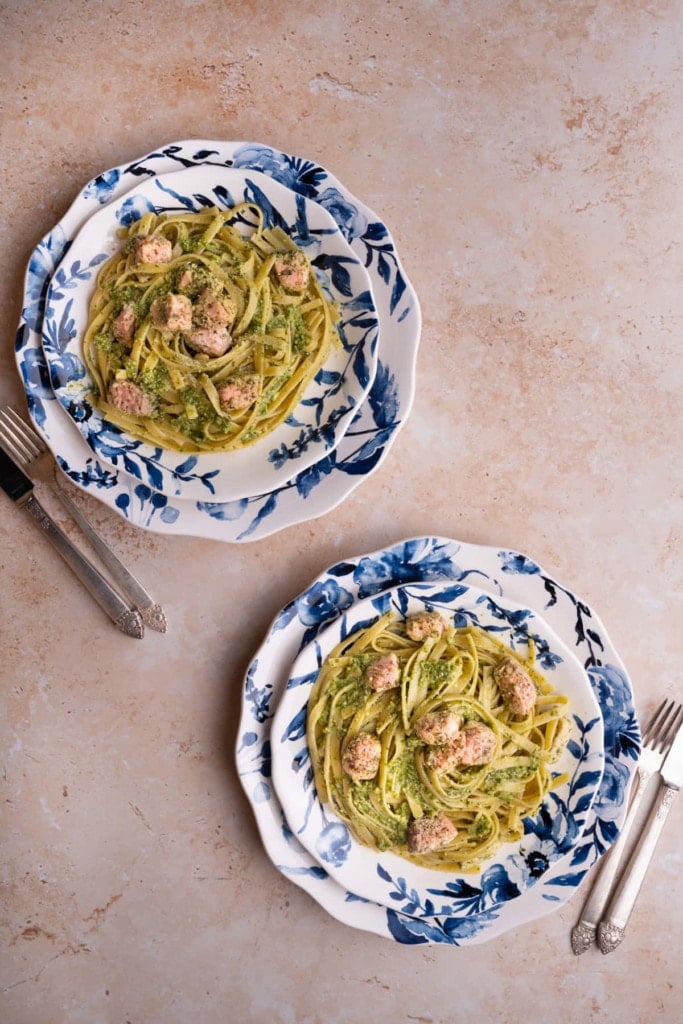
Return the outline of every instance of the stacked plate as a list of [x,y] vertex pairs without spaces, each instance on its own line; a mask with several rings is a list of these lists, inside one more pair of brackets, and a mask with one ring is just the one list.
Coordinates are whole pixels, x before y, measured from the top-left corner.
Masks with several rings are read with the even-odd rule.
[[[569,900],[594,862],[613,844],[625,816],[627,795],[637,764],[640,736],[629,678],[599,619],[588,606],[523,554],[433,537],[420,537],[333,565],[278,614],[247,671],[236,754],[239,775],[254,812],[266,851],[276,867],[342,922],[407,944],[440,943],[463,945],[485,941],[546,914]],[[393,607],[400,613],[422,607],[438,608],[458,625],[472,623],[493,631],[514,649],[533,638],[542,671],[556,689],[569,696],[572,734],[557,768],[567,779],[545,799],[537,816],[526,819],[523,842],[502,847],[476,874],[458,876],[424,870],[391,853],[378,854],[353,841],[346,827],[316,795],[305,737],[307,696],[320,664],[337,640]]]
[[[138,526],[155,531],[197,535],[234,542],[259,539],[292,524],[320,516],[340,503],[385,457],[412,405],[420,320],[419,305],[385,225],[320,165],[255,143],[190,141],[170,144],[127,165],[105,171],[86,185],[63,218],[35,248],[26,275],[24,303],[16,341],[16,361],[27,395],[30,416],[71,480]],[[259,204],[268,224],[282,226],[308,255],[323,289],[341,308],[341,348],[332,355],[289,420],[269,436],[241,452],[198,456],[168,452],[133,439],[104,421],[88,400],[88,381],[81,353],[82,333],[98,269],[118,245],[116,231],[147,213],[233,206],[244,199]]]

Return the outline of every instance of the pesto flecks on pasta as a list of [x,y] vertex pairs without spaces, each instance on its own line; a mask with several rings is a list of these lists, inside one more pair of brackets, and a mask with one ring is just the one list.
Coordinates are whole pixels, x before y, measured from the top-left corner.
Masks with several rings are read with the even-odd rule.
[[522,840],[525,818],[536,814],[546,794],[567,780],[550,769],[565,748],[570,730],[567,698],[555,690],[534,666],[535,654],[531,638],[526,662],[491,633],[478,627],[454,628],[437,612],[424,611],[398,621],[391,612],[344,638],[329,654],[320,669],[307,703],[307,739],[318,797],[341,818],[359,843],[380,851],[389,850],[424,867],[463,872],[476,872],[501,844]]
[[[161,448],[190,452],[239,450],[271,432],[291,414],[338,340],[339,309],[326,297],[306,257],[281,228],[264,228],[263,213],[255,203],[245,202],[225,211],[213,207],[200,212],[148,214],[121,232],[122,246],[102,267],[91,303],[83,353],[93,384],[92,400],[108,420],[128,433]],[[238,220],[251,226],[246,236],[235,225]]]

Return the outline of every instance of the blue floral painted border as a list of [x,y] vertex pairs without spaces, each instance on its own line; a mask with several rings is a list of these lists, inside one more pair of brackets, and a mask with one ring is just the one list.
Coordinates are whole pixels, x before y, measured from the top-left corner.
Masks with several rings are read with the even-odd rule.
[[[410,410],[413,401],[415,367],[421,324],[419,303],[401,265],[391,235],[378,217],[348,192],[334,176],[314,162],[255,143],[190,141],[169,144],[127,165],[104,172],[87,185],[59,224],[36,246],[27,268],[23,308],[15,342],[16,363],[26,392],[31,417],[56,454],[62,468],[74,483],[93,494],[136,526],[150,530],[202,536],[230,542],[254,541],[291,525],[324,514],[341,501],[381,464]],[[269,494],[228,502],[178,500],[156,490],[147,480],[157,483],[153,466],[145,469],[146,481],[140,469],[123,459],[123,468],[115,470],[84,449],[82,459],[60,455],[68,419],[56,402],[40,340],[48,286],[55,268],[63,261],[78,230],[92,212],[130,190],[140,179],[205,164],[259,170],[328,210],[370,275],[380,324],[379,354],[374,382],[339,446],[329,454]]]
[[[267,194],[268,177],[240,173],[232,191],[223,184],[214,186],[211,196],[198,190],[207,183],[203,164],[187,174],[175,173],[151,179],[132,194],[108,205],[105,216],[110,232],[113,225],[125,225],[150,212],[157,214],[185,209],[218,208],[231,209],[241,201],[257,203],[263,212],[265,228],[279,227],[288,232],[297,246],[306,251],[325,291],[340,307],[339,334],[342,346],[321,370],[297,409],[278,432],[285,438],[264,457],[258,473],[263,487],[275,487],[293,476],[292,464],[301,459],[305,468],[333,450],[370,388],[376,369],[379,326],[368,275],[327,212],[297,193]],[[216,501],[221,489],[229,488],[239,466],[220,471],[220,460],[167,452],[130,437],[104,420],[90,402],[90,383],[81,356],[76,317],[85,315],[85,306],[93,279],[111,252],[98,252],[87,261],[83,259],[94,239],[100,244],[102,216],[88,226],[88,242],[76,241],[53,274],[48,287],[42,324],[42,344],[55,394],[97,456],[169,496]],[[236,454],[241,466],[244,455]]]
[[[241,781],[251,803],[268,854],[281,872],[307,891],[338,920],[403,943],[465,945],[485,941],[547,913],[570,899],[589,869],[616,839],[625,814],[627,794],[637,765],[641,741],[630,681],[605,629],[590,607],[546,573],[537,563],[518,552],[482,547],[437,537],[409,539],[379,552],[336,563],[279,613],[247,672],[236,756]],[[426,901],[393,878],[396,909],[388,909],[344,890],[330,877],[322,862],[310,856],[291,832],[272,786],[270,723],[293,662],[300,650],[359,598],[381,594],[388,586],[419,581],[475,582],[478,587],[538,610],[584,665],[602,713],[605,749],[604,773],[580,838],[555,834],[549,816],[537,825],[552,844],[567,842],[570,851],[557,865],[529,862],[527,871],[541,871],[536,885],[521,895],[497,865],[482,877],[478,886],[460,881],[449,897],[456,896],[463,910],[456,915],[442,914],[438,892]]]
[[[460,581],[416,581],[383,591],[367,600],[355,602],[333,619],[334,626],[306,646],[292,668],[270,729],[275,775],[282,787],[284,812],[301,843],[339,882],[385,905],[404,899],[403,913],[457,916],[468,910],[477,875],[465,879],[444,877],[444,885],[435,890],[426,883],[424,872],[401,863],[404,874],[392,875],[390,865],[398,866],[398,859],[372,855],[353,846],[347,826],[318,801],[305,734],[307,698],[327,649],[351,632],[369,625],[392,608],[403,617],[411,606],[440,611],[457,627],[476,626],[497,634],[510,648],[526,650],[532,639],[539,665],[551,681],[554,673],[564,665],[564,683],[555,682],[565,693],[567,684],[573,693],[573,735],[560,771],[569,773],[569,781],[545,799],[538,814],[525,820],[525,837],[518,850],[501,851],[501,862],[487,866],[482,874],[482,886],[493,878],[498,899],[515,899],[539,881],[552,865],[571,851],[582,834],[603,774],[603,722],[598,703],[587,678],[558,635],[550,631],[527,604],[514,603]],[[369,865],[375,860],[376,867],[372,877]]]

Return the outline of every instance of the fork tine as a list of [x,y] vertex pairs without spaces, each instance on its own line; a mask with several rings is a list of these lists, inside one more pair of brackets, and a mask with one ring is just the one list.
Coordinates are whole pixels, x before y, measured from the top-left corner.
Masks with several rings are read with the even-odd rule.
[[674,714],[670,721],[665,734],[662,739],[662,749],[668,751],[674,740],[683,720],[683,708],[679,705],[676,709]]
[[645,729],[642,737],[644,745],[648,745],[654,736],[656,735],[661,724],[661,720],[666,718],[669,709],[666,697],[660,704],[649,720]]
[[660,752],[666,751],[671,744],[683,717],[683,708],[672,700],[663,700],[649,722],[643,735],[643,745]]
[[26,449],[11,432],[7,430],[4,423],[0,419],[0,440],[8,455],[24,466],[30,461],[31,456],[27,453]]
[[0,416],[4,415],[5,421],[9,421],[13,429],[20,434],[21,438],[28,447],[33,451],[35,457],[47,448],[35,430],[23,419],[18,414],[12,407],[8,407]]

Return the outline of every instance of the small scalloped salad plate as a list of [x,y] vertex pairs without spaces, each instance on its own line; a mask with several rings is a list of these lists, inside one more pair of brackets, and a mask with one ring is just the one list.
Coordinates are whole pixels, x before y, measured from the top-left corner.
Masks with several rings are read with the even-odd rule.
[[[550,867],[569,854],[580,839],[602,779],[605,761],[603,720],[600,707],[581,663],[543,618],[528,607],[459,582],[414,582],[356,602],[301,650],[291,668],[286,689],[274,714],[271,731],[273,783],[289,826],[298,841],[336,881],[354,895],[394,909],[398,891],[413,895],[413,903],[432,907],[435,914],[456,916],[467,912],[468,891],[495,876],[499,903],[517,898],[537,882]],[[525,817],[522,841],[503,843],[475,872],[462,874],[423,867],[394,852],[379,852],[356,841],[345,822],[317,797],[306,733],[308,695],[324,661],[334,647],[391,610],[398,620],[416,612],[437,611],[454,627],[475,626],[494,636],[524,660],[532,641],[535,652],[535,668],[568,703],[569,734],[560,755],[550,768],[559,781],[545,796],[537,813]],[[528,871],[530,860],[539,865],[536,873]]]
[[[55,395],[93,451],[103,462],[147,481],[153,489],[169,496],[199,501],[228,502],[269,493],[331,454],[341,441],[372,386],[377,368],[379,327],[370,277],[330,214],[323,207],[256,170],[199,165],[149,179],[92,215],[83,225],[52,276],[47,293],[41,341]],[[105,420],[89,399],[91,384],[83,358],[82,341],[88,320],[89,306],[101,265],[121,246],[117,232],[148,213],[189,212],[214,207],[229,209],[243,201],[257,204],[263,211],[265,227],[281,227],[306,255],[327,298],[337,303],[341,313],[337,326],[340,339],[288,418],[270,433],[242,449],[228,452],[194,453],[171,451],[132,437]]]

